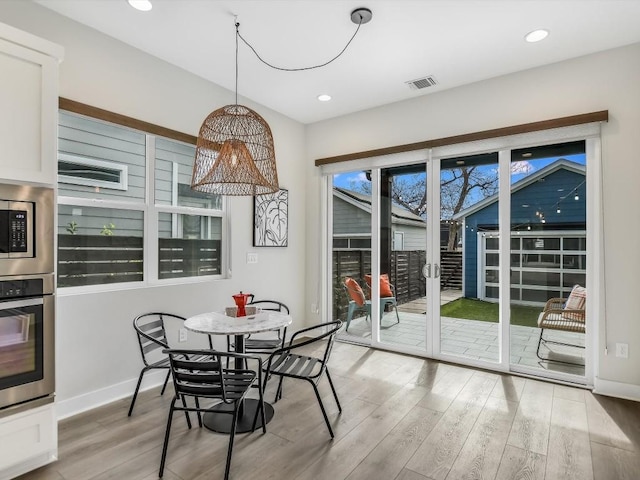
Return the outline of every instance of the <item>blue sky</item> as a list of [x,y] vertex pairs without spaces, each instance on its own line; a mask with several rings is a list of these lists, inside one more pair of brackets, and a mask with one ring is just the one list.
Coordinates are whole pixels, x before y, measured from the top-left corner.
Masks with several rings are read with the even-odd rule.
[[[583,154],[578,154],[574,155],[569,155],[561,157],[551,157],[543,159],[538,159],[530,162],[526,161],[514,163],[514,171],[512,174],[511,182],[514,183],[561,158],[583,165],[586,163],[586,156]],[[334,186],[349,189],[353,189],[355,185],[359,185],[362,181],[367,181],[364,171],[357,171],[334,175]],[[487,165],[480,168],[490,170],[496,170],[496,165]]]

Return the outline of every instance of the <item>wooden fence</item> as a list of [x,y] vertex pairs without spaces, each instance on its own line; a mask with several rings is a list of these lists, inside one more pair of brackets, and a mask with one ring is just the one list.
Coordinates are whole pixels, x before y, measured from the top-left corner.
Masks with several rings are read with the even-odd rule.
[[[426,296],[426,287],[425,280],[422,274],[422,268],[426,261],[426,251],[393,251],[391,257],[391,272],[381,272],[389,274],[390,282],[394,285],[398,304],[402,304]],[[371,273],[371,252],[363,250],[351,250],[347,251],[333,251],[332,268],[333,276],[332,280],[334,301],[333,308],[333,318],[345,319],[349,298],[343,286],[344,278],[348,276],[357,280],[366,292],[364,275]]]
[[[143,280],[143,238],[126,236],[82,235],[59,234],[58,239],[58,287],[65,287],[138,281]],[[220,240],[159,239],[159,278],[170,278],[219,274],[221,269],[220,258]]]

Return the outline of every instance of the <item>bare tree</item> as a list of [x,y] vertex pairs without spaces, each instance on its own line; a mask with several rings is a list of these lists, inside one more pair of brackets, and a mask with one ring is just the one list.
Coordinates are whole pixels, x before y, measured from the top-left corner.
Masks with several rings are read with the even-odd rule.
[[[441,170],[441,219],[450,220],[463,209],[480,200],[496,193],[498,188],[498,179],[497,172],[493,169],[483,169],[475,166]],[[392,177],[392,201],[418,216],[426,219],[427,196],[426,187],[426,175],[421,173]],[[447,250],[454,250],[458,226],[456,222],[450,221]],[[352,185],[352,189],[368,195],[371,195],[371,183],[362,181]]]

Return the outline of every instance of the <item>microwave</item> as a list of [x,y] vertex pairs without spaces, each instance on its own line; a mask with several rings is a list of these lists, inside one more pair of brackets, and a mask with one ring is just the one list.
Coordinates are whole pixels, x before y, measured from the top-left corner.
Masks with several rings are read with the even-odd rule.
[[52,188],[23,185],[0,184],[0,274],[5,275],[19,275],[49,273],[54,271],[54,216],[55,212],[54,193]]
[[34,211],[34,203],[30,202],[16,201],[6,201],[0,200],[0,258],[32,258],[34,255],[33,219]]

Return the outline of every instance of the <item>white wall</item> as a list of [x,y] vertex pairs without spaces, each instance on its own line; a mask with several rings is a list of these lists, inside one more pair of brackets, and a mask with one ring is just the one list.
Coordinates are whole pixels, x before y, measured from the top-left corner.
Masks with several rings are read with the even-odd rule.
[[[603,110],[609,110],[610,121],[602,126],[602,154],[604,169],[604,203],[606,314],[609,355],[605,356],[602,347],[599,363],[596,367],[596,385],[632,397],[640,399],[640,326],[637,304],[640,281],[637,271],[640,264],[640,251],[635,240],[640,235],[637,208],[640,203],[640,190],[637,186],[640,173],[638,134],[640,127],[640,43],[625,47],[444,91],[311,125],[307,130],[307,219],[318,219],[307,224],[307,252],[319,251],[321,224],[319,218],[320,178],[318,169],[312,165],[315,159],[549,119]],[[308,256],[307,275],[307,302],[317,301],[316,279],[320,276],[316,255]],[[629,359],[621,359],[614,356],[616,342],[629,343]],[[605,333],[605,323],[601,317],[598,335],[603,341]]]
[[[131,322],[134,316],[145,311],[162,310],[188,315],[234,304],[230,296],[240,290],[255,293],[258,297],[279,299],[291,307],[295,329],[305,325],[304,292],[305,215],[304,168],[304,126],[264,107],[244,102],[262,115],[270,125],[274,136],[280,185],[289,190],[289,246],[285,248],[268,248],[256,249],[252,247],[252,197],[232,198],[233,279],[208,281],[186,285],[145,288],[104,293],[68,295],[58,291],[57,346],[57,394],[59,411],[63,416],[133,391],[142,364]],[[60,66],[60,96],[196,136],[202,121],[211,111],[234,101],[233,93],[30,2],[4,0],[0,9],[0,21],[54,42],[65,48],[65,60]],[[247,251],[259,252],[259,264],[246,265]]]

